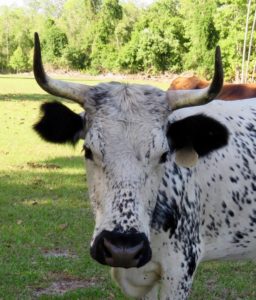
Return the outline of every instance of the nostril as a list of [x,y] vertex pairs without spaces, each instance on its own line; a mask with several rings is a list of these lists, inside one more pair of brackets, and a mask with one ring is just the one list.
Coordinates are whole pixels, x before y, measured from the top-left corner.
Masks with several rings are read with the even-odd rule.
[[103,248],[104,256],[107,257],[111,257],[111,254],[107,247],[106,248],[105,243],[103,243]]
[[144,243],[143,241],[141,242],[137,245],[131,248],[130,251],[133,256],[134,260],[135,259],[141,258],[140,257],[143,253]]
[[140,259],[142,256],[144,251],[144,247],[141,249],[140,249],[134,257],[134,259]]
[[112,246],[110,242],[105,238],[103,238],[103,250],[106,257],[112,257],[111,250]]

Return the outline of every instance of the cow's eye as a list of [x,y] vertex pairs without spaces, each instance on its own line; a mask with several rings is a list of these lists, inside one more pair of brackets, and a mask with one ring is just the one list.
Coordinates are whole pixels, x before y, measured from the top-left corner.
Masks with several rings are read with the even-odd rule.
[[89,160],[93,160],[93,154],[90,148],[89,148],[85,146],[83,147],[85,154],[85,158]]
[[161,164],[166,162],[167,161],[168,151],[166,152],[164,152],[160,158],[159,163]]

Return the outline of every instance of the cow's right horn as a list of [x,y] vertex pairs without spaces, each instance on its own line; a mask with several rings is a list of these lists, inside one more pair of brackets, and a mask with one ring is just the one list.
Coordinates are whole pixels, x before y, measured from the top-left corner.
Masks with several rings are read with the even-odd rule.
[[224,79],[220,47],[217,45],[215,53],[215,67],[214,76],[211,85],[203,89],[191,90],[168,90],[167,95],[167,100],[172,110],[180,109],[180,108],[199,105],[205,104],[215,99],[220,92],[222,88],[223,84],[223,77]]
[[45,72],[43,67],[41,55],[41,49],[39,37],[38,33],[35,33],[34,38],[34,54],[33,69],[35,78],[37,82],[40,86],[42,88],[47,92],[53,95],[64,98],[72,100],[77,103],[83,106],[85,101],[86,95],[91,86],[76,83],[72,83],[54,79],[50,78]]

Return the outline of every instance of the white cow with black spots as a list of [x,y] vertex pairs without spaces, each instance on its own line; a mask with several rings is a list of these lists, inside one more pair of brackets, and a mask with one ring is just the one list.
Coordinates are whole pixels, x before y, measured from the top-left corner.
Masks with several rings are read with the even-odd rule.
[[211,86],[202,90],[184,91],[164,91],[150,86],[109,83],[100,84],[94,87],[51,79],[45,73],[42,65],[39,39],[36,33],[35,40],[34,71],[36,80],[43,89],[52,94],[75,101],[85,109],[84,113],[77,115],[58,102],[42,104],[43,115],[34,128],[45,140],[56,143],[76,142],[80,138],[84,139],[84,146],[90,198],[95,214],[95,228],[91,244],[91,256],[101,264],[112,266],[112,275],[126,294],[136,298],[169,300],[187,299],[196,269],[202,260],[238,258],[256,259],[256,251],[256,100],[246,100],[234,102],[211,101],[220,91],[223,79],[219,48],[216,52],[215,73]]

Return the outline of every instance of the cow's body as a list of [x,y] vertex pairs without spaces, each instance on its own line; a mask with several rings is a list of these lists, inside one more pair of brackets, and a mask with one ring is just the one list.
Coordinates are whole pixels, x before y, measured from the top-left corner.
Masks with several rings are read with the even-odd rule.
[[39,40],[36,39],[35,65],[34,70],[37,81],[43,88],[51,93],[76,101],[85,108],[85,112],[78,116],[59,103],[47,103],[42,106],[43,116],[34,128],[45,140],[57,143],[69,142],[74,143],[79,137],[84,139],[84,146],[90,199],[95,213],[95,227],[91,244],[91,256],[100,263],[114,267],[111,273],[125,293],[131,296],[154,300],[158,298],[158,288],[161,300],[187,299],[197,266],[203,260],[219,258],[248,258],[255,259],[256,241],[256,186],[255,182],[256,164],[256,100],[248,100],[233,102],[214,101],[207,105],[178,109],[185,106],[205,103],[219,92],[223,79],[221,74],[215,74],[213,84],[204,91],[184,93],[163,91],[149,86],[114,83],[100,84],[94,87],[83,86],[71,83],[65,83],[50,79],[44,72],[41,61]]
[[[256,97],[256,84],[252,83],[245,84],[241,84],[225,83],[221,91],[218,96],[218,99],[230,101],[233,100],[247,99]],[[189,77],[178,77],[172,81],[171,86],[170,84],[169,90],[186,90],[201,89],[207,87],[210,83],[210,82],[203,79],[201,79],[196,76],[193,76]]]
[[[193,169],[181,168],[176,165],[173,156],[165,166],[166,170],[158,194],[158,199],[151,228],[151,244],[153,249],[152,262],[145,266],[145,273],[139,270],[127,270],[119,269],[114,271],[114,277],[122,286],[126,292],[132,291],[131,296],[143,291],[143,277],[147,278],[144,282],[146,291],[153,283],[158,284],[161,277],[160,299],[186,299],[191,284],[194,271],[200,261],[216,259],[256,259],[256,111],[255,98],[234,103],[229,103],[221,101],[215,101],[206,106],[184,109],[173,113],[169,118],[169,122],[202,112],[212,116],[226,124],[231,134],[228,146],[209,155],[205,159],[201,159]],[[147,299],[157,299],[154,289]]]

